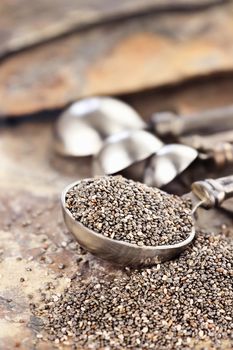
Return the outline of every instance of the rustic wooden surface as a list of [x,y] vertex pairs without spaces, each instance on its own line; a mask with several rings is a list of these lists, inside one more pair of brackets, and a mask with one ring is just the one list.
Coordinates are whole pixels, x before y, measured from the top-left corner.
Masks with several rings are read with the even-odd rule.
[[[0,256],[0,349],[9,350],[15,349],[30,350],[49,350],[54,348],[53,343],[46,343],[37,338],[36,334],[40,331],[40,320],[32,316],[29,307],[29,303],[41,303],[39,296],[39,288],[45,288],[50,282],[55,288],[50,290],[51,294],[61,292],[68,286],[74,273],[89,271],[94,275],[100,269],[112,270],[111,265],[97,259],[89,254],[85,254],[74,242],[64,226],[62,218],[59,199],[60,193],[64,186],[76,179],[90,175],[89,161],[79,161],[72,159],[59,158],[53,154],[51,132],[53,121],[25,121],[16,124],[6,125],[0,129],[0,156],[1,160],[0,175],[0,225],[1,229]],[[201,109],[204,105],[209,107],[223,104],[231,99],[233,90],[232,81],[229,77],[209,81],[182,85],[178,88],[157,90],[153,92],[128,96],[127,99],[145,115],[150,111],[158,107],[162,109],[171,105],[184,111]],[[226,231],[233,235],[233,219],[218,210],[200,213],[199,225],[209,230],[219,231],[223,223]],[[58,268],[59,262],[67,265],[63,271]],[[228,208],[233,211],[233,204],[229,202]]]
[[73,30],[77,30],[87,26],[128,16],[155,11],[181,9],[191,9],[203,8],[227,2],[223,0],[146,0],[142,1],[138,0],[126,0],[122,2],[116,1],[96,0],[53,0],[52,2],[44,0],[35,1],[27,0],[14,1],[8,0],[2,0],[0,4],[0,39],[1,43],[0,52],[0,56],[11,53],[56,37],[68,33]]
[[233,43],[232,39],[233,25],[232,19],[233,9],[233,2],[216,7],[210,7],[202,11],[164,12],[159,14],[154,12],[150,14],[105,24],[68,35],[28,49],[6,58],[0,65],[0,116],[28,114],[47,109],[60,108],[78,98],[95,94],[117,94],[137,91],[163,85],[172,84],[198,76],[205,76],[219,72],[227,72],[233,68]]

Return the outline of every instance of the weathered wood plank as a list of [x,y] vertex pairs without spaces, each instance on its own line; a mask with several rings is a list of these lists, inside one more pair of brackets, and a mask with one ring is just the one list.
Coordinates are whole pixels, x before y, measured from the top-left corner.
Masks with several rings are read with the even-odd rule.
[[143,12],[184,8],[193,8],[205,7],[209,5],[220,4],[225,0],[146,0],[142,1],[138,0],[113,1],[105,0],[78,0],[56,0],[50,1],[42,0],[38,1],[24,0],[16,1],[2,0],[0,6],[0,40],[1,44],[0,51],[0,56],[44,41],[83,27],[104,21],[138,14]]
[[205,11],[193,13],[176,13],[157,16],[153,14],[146,16],[112,24],[106,24],[96,29],[87,30],[81,34],[74,34],[21,53],[4,61],[0,67],[0,94],[1,98],[0,111],[0,116],[27,114],[41,110],[61,107],[81,97],[98,94],[113,94],[126,93],[168,84],[175,83],[198,76],[204,76],[218,72],[225,72],[233,69],[233,44],[232,40],[233,24],[232,20],[233,10],[233,3],[226,6],[209,9]]

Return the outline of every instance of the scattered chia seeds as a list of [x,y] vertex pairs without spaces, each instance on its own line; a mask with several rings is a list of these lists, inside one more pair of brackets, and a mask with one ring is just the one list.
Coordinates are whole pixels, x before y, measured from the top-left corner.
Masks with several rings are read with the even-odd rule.
[[47,297],[43,306],[33,308],[34,315],[45,320],[42,332],[44,340],[49,339],[56,344],[63,343],[70,346],[74,349],[102,349],[106,350],[137,349],[169,350],[176,349],[188,350],[193,349],[232,349],[233,345],[233,248],[232,242],[223,236],[199,232],[193,244],[175,260],[156,265],[154,267],[140,270],[113,268],[95,267],[95,275],[93,279],[93,267],[71,282],[70,286],[54,302],[54,297]]
[[150,246],[173,244],[178,243],[186,239],[189,235],[193,224],[193,220],[191,214],[191,203],[177,196],[166,193],[158,189],[149,187],[144,184],[126,179],[120,176],[105,176],[82,181],[68,192],[66,198],[66,206],[72,214],[74,218],[88,228],[93,230],[98,233],[110,238],[127,242],[141,246],[145,245]]

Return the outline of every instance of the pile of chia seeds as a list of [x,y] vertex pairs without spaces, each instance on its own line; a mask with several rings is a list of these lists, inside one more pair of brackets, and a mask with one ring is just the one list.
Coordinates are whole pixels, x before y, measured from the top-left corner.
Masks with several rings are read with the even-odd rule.
[[144,184],[126,179],[120,176],[106,176],[82,181],[68,192],[66,198],[66,206],[74,218],[88,228],[93,230],[98,233],[110,238],[127,242],[141,246],[145,245],[150,246],[173,244],[178,243],[186,239],[189,235],[193,225],[193,220],[191,214],[191,203],[177,196],[166,193],[158,189],[149,187]]
[[62,343],[73,349],[103,349],[107,350],[134,349],[144,349],[163,350],[180,349],[184,350],[197,349],[233,349],[233,343],[233,245],[227,238],[221,235],[216,235],[199,232],[195,241],[178,259],[141,270],[126,269],[93,266],[85,269],[83,273],[71,282],[70,287],[66,289],[62,295],[54,295],[50,298],[46,297],[43,307],[33,309],[34,314],[44,321],[44,331],[38,336],[44,340],[48,339],[56,344]]

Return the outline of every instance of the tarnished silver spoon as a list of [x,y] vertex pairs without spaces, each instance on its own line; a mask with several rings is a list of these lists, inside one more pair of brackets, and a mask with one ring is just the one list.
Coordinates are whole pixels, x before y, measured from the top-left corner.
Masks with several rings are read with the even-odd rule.
[[[86,156],[96,154],[102,146],[102,142],[109,136],[122,131],[127,130],[142,129],[148,127],[142,119],[140,115],[131,107],[127,104],[117,99],[109,97],[91,97],[79,101],[73,104],[60,115],[55,125],[54,132],[54,146],[56,151],[62,155],[75,156]],[[226,130],[233,125],[233,106],[226,107],[207,111],[198,112],[200,113],[186,117],[176,115],[171,112],[163,112],[155,113],[152,117],[151,122],[153,126],[152,130],[162,136],[168,133],[178,135],[188,132],[199,131],[202,129],[216,128]]]
[[150,133],[146,131],[142,130],[136,130],[132,131],[128,131],[116,134],[106,140],[103,145],[99,152],[94,156],[93,163],[93,175],[107,175],[114,174],[127,168],[136,163],[146,159],[159,150],[163,145],[162,141]]
[[[149,159],[148,163],[144,164],[143,175],[143,182],[150,186],[160,187],[169,183],[178,175],[184,171],[196,158],[198,156],[198,152],[194,149],[188,146],[177,144],[164,145],[158,138],[148,132],[140,130],[121,133],[107,139],[100,150],[95,156],[93,162],[93,175],[110,175],[121,171],[143,160]],[[136,176],[135,172],[138,169],[133,168],[133,177],[135,180]]]
[[227,106],[213,109],[201,111],[190,115],[179,115],[174,113],[170,111],[159,112],[152,115],[151,121],[152,127],[155,133],[162,137],[168,135],[178,136],[200,132],[208,132],[229,130],[229,129],[233,128],[233,105]]
[[91,98],[87,98],[74,103],[60,115],[55,124],[54,131],[54,147],[57,152],[62,155],[82,157],[96,154],[102,146],[104,140],[111,135],[127,130],[143,129],[146,125],[138,113],[126,103],[116,99],[108,97],[93,97]]
[[[129,243],[112,239],[95,232],[74,219],[71,213],[66,207],[66,196],[70,189],[79,184],[79,180],[64,189],[61,198],[62,208],[65,222],[69,230],[75,237],[81,246],[90,252],[99,257],[124,266],[129,265],[150,265],[169,260],[177,256],[188,247],[195,237],[195,227],[193,227],[187,239],[182,242],[173,245],[153,246],[139,246]],[[184,196],[187,198],[191,198],[193,205],[193,215],[194,215],[198,207],[210,208],[219,207],[224,200],[233,197],[233,175],[228,177],[222,178],[215,180],[208,179],[203,181],[194,182],[192,185],[192,192]]]
[[192,162],[197,158],[198,152],[193,148],[185,145],[177,144],[168,144],[161,148],[149,161],[145,170],[143,182],[147,184],[148,186],[161,187],[168,184],[186,169],[187,169]]

